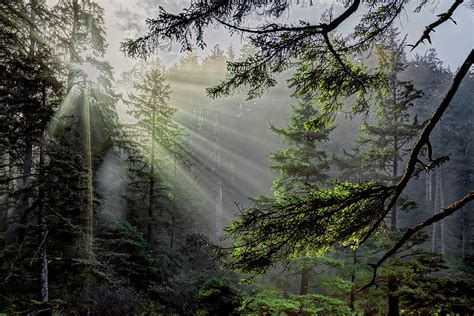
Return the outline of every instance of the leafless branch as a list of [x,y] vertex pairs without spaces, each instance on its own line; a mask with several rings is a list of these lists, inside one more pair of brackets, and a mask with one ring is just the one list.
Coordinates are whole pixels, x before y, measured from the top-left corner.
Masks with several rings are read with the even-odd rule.
[[376,284],[377,270],[386,260],[397,252],[411,237],[424,228],[444,219],[463,207],[468,203],[474,200],[474,190],[465,195],[462,199],[454,202],[449,206],[442,211],[413,227],[407,230],[405,233],[391,249],[385,253],[383,257],[379,259],[376,264],[370,264],[373,268],[373,276],[370,282],[357,291],[362,291]]
[[452,16],[454,12],[457,8],[459,6],[465,1],[463,0],[455,0],[451,7],[449,8],[447,12],[438,15],[438,20],[432,23],[427,26],[426,27],[423,33],[416,43],[408,45],[411,49],[413,51],[418,45],[422,43],[426,40],[431,44],[431,39],[430,34],[431,32],[435,32],[435,28],[442,24],[443,23],[449,20],[453,21],[454,24],[458,24],[452,18]]

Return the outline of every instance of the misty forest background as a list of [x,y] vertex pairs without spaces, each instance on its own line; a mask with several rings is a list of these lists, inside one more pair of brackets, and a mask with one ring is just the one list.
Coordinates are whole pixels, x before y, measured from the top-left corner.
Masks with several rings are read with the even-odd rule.
[[[298,84],[288,87],[297,67],[279,68],[271,88],[262,93],[254,85],[229,91],[206,90],[229,76],[227,63],[242,63],[259,55],[259,44],[248,40],[238,51],[224,45],[211,47],[205,55],[184,51],[177,63],[164,67],[159,51],[144,58],[136,57],[131,70],[116,73],[104,56],[107,48],[104,9],[94,0],[61,0],[49,5],[40,0],[7,0],[0,3],[0,312],[9,314],[144,315],[170,314],[191,315],[264,315],[391,314],[473,314],[474,215],[472,203],[418,231],[374,272],[374,265],[410,228],[439,213],[474,188],[474,74],[471,67],[421,152],[418,167],[403,193],[368,240],[362,240],[358,231],[372,222],[371,212],[352,217],[352,206],[373,211],[366,199],[378,198],[378,186],[391,187],[403,175],[410,152],[425,124],[447,93],[457,71],[445,66],[433,48],[421,54],[412,54],[404,35],[394,23],[356,58],[383,75],[372,79],[386,82],[368,98],[366,111],[352,111],[358,98],[348,94],[334,120],[322,122],[314,119],[325,110],[320,106],[335,94],[330,91],[349,89],[336,78],[333,87],[323,87],[319,94],[302,92]],[[311,209],[353,201],[325,216],[314,215]],[[254,242],[251,247],[239,246],[239,240]],[[349,232],[342,239],[336,234]],[[271,220],[259,222],[271,214]]]

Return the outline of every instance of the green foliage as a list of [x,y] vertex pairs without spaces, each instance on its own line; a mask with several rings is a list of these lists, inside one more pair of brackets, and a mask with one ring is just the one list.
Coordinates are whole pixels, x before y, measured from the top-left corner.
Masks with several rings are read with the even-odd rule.
[[[420,246],[427,240],[426,233],[410,240],[395,259],[380,267],[376,280],[378,288],[355,292],[373,277],[371,265],[398,235],[395,224],[391,237],[381,231],[369,244],[355,249],[370,229],[381,223],[406,155],[420,124],[439,101],[451,76],[432,51],[416,59],[407,75],[405,68],[404,41],[398,43],[391,25],[405,8],[407,0],[364,2],[364,11],[349,37],[336,34],[339,25],[361,8],[356,0],[346,3],[342,16],[333,16],[330,9],[317,24],[306,20],[293,25],[277,22],[294,7],[313,5],[312,1],[193,1],[182,14],[172,14],[161,9],[159,18],[150,20],[150,35],[128,43],[128,53],[146,55],[165,40],[177,41],[188,51],[195,43],[204,48],[204,29],[219,25],[246,36],[248,41],[237,59],[232,49],[225,51],[216,45],[202,61],[192,52],[167,71],[155,59],[142,62],[119,82],[131,91],[123,99],[130,107],[133,124],[119,127],[116,107],[120,97],[114,90],[113,69],[104,58],[107,45],[103,9],[94,0],[61,0],[51,5],[42,0],[9,0],[0,2],[0,311],[15,314],[50,313],[104,315],[181,315],[284,314],[289,315],[362,313],[383,314],[387,309],[386,294],[398,297],[404,312],[435,314],[472,314],[471,218],[469,206],[462,210],[462,215],[446,224],[445,242],[451,245],[444,261],[441,256],[420,252]],[[287,89],[280,89],[275,98],[261,102],[261,110],[238,97],[219,102],[206,99],[203,88],[213,97],[231,94],[246,85],[248,98],[255,98],[278,83],[278,74],[284,72],[298,102],[288,127],[269,127],[288,146],[271,154],[272,169],[278,173],[271,197],[261,196],[227,228],[234,246],[225,263],[236,271],[267,274],[260,287],[248,280],[252,293],[234,281],[237,277],[196,246],[195,231],[215,236],[225,219],[223,201],[238,201],[254,192],[261,174],[237,173],[240,164],[254,169],[260,151],[254,157],[254,147],[275,148],[254,135],[268,127],[260,121],[274,112]],[[424,169],[443,167],[446,200],[472,187],[472,76],[466,78],[431,139],[436,149],[420,158],[436,155]],[[335,171],[326,149],[338,115],[348,109],[348,115],[367,114],[356,149],[344,159],[336,159],[342,170],[337,183],[328,181]],[[418,204],[405,197],[395,206],[408,212],[404,224],[413,224],[433,209],[427,192],[424,214],[413,213]],[[127,186],[108,196],[105,165],[112,160],[121,166],[113,171]],[[404,76],[421,83],[428,97],[419,101],[420,93]],[[116,198],[127,203],[118,210],[102,202]],[[192,148],[186,148],[183,129],[175,120],[190,130]],[[274,22],[244,29],[256,17]],[[145,226],[158,228],[144,239]],[[348,143],[333,144],[332,155]],[[413,178],[413,195],[422,192]],[[123,219],[111,223],[104,213]],[[375,48],[376,65],[367,53]],[[279,261],[290,264],[281,273]],[[92,239],[94,255],[87,251]],[[417,11],[428,2],[421,0]],[[459,254],[463,260],[448,257]]]
[[197,300],[199,308],[198,311],[198,315],[232,315],[237,314],[237,309],[240,305],[242,298],[241,290],[230,280],[221,278],[216,278],[206,281],[206,282],[199,291],[197,295]]
[[307,97],[316,101],[320,106],[321,111],[320,115],[314,117],[305,124],[308,129],[319,130],[332,125],[337,114],[341,110],[345,103],[347,96],[356,98],[352,104],[351,110],[353,114],[369,113],[370,106],[371,102],[375,96],[375,92],[385,84],[385,75],[381,72],[370,73],[365,65],[356,63],[351,63],[349,58],[345,60],[345,66],[342,66],[340,62],[333,57],[329,57],[321,63],[317,58],[321,51],[317,50],[314,52],[310,51],[302,58],[302,62],[298,67],[293,77],[290,81],[290,86],[295,89],[295,97]]
[[125,221],[119,221],[104,228],[99,234],[97,240],[97,259],[111,267],[116,274],[121,277],[126,279],[138,289],[144,290],[160,280],[159,268],[157,265],[156,256],[151,250],[144,238],[142,233]]
[[312,315],[329,313],[334,314],[348,314],[350,311],[345,302],[335,298],[317,294],[297,295],[285,293],[279,289],[264,287],[266,288],[255,289],[245,298],[239,311],[244,314],[249,315],[260,315],[264,314],[279,315],[295,315],[303,313],[307,313]]
[[308,193],[304,195],[298,194],[287,194],[282,198],[272,199],[265,203],[261,203],[254,208],[245,210],[238,219],[234,220],[227,230],[234,239],[234,250],[231,255],[230,266],[246,272],[255,272],[262,273],[270,266],[279,261],[310,252],[324,253],[337,243],[345,245],[357,244],[374,222],[379,216],[384,207],[384,202],[391,194],[390,188],[374,183],[361,184],[341,183],[336,182],[333,188],[327,189],[310,185],[303,187]]
[[154,142],[161,155],[157,155],[157,159],[164,156],[180,155],[183,132],[171,118],[177,110],[169,106],[169,101],[171,89],[159,60],[155,60],[140,64],[134,68],[131,72],[126,75],[132,90],[128,95],[125,101],[129,108],[128,112],[137,122],[131,125],[130,133],[132,134],[135,145],[140,147],[144,155],[148,158],[152,155],[151,151]]
[[448,267],[440,255],[426,252],[422,252],[414,257],[416,260],[411,261],[399,262],[400,268],[398,269],[401,286],[398,291],[402,304],[406,309],[420,313],[428,313],[432,314],[439,313],[469,314],[474,311],[472,306],[471,299],[474,288],[472,275],[462,273],[457,275],[449,272]]
[[318,149],[322,143],[327,142],[329,138],[329,134],[333,128],[327,128],[317,131],[307,130],[305,126],[306,122],[319,115],[318,110],[307,100],[301,100],[298,106],[293,107],[293,113],[289,125],[285,128],[280,128],[270,125],[270,129],[282,138],[283,142],[292,147],[278,151],[268,156],[272,163],[271,168],[277,172],[280,177],[274,181],[273,191],[276,196],[281,195],[301,189],[301,184],[306,184],[323,183],[329,178],[326,174],[329,168],[329,164],[324,150]]

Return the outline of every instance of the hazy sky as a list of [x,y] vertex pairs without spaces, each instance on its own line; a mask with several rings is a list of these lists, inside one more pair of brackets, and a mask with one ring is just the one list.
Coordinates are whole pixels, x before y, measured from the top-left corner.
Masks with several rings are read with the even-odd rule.
[[[145,19],[156,17],[159,5],[170,11],[177,11],[187,6],[191,0],[98,0],[99,4],[105,9],[105,18],[108,31],[108,39],[109,45],[107,53],[107,58],[113,65],[117,73],[127,69],[132,65],[133,61],[125,57],[119,50],[121,41],[126,37],[135,37],[146,32]],[[474,46],[474,21],[473,0],[467,0],[471,8],[466,5],[457,9],[454,15],[457,25],[451,22],[447,22],[437,29],[431,36],[434,45],[425,44],[418,47],[413,53],[422,53],[431,46],[436,49],[441,60],[453,70],[461,64],[467,54]],[[401,31],[408,34],[408,42],[413,43],[422,33],[426,25],[434,21],[436,14],[443,12],[452,4],[452,0],[433,0],[432,4],[423,9],[420,13],[413,13],[412,6],[402,14],[397,23],[401,26]],[[305,19],[316,22],[320,15],[321,11],[334,4],[335,14],[343,9],[342,5],[328,0],[316,1],[317,6],[293,9],[288,16],[288,20]],[[232,38],[225,30],[212,30],[206,38],[209,49],[218,44],[223,48],[231,45],[238,51],[241,46],[241,38],[235,34]],[[180,59],[180,55],[178,46],[171,51],[158,53],[165,65],[169,65]],[[355,16],[341,25],[340,31],[345,32],[350,31],[354,24],[360,16]],[[205,55],[206,51],[199,53]]]

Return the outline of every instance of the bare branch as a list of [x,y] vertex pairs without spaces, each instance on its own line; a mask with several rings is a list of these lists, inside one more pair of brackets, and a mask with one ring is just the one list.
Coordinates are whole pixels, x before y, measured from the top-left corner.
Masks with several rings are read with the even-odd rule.
[[465,1],[463,0],[455,0],[455,1],[452,5],[448,10],[447,12],[438,15],[438,20],[437,20],[426,27],[423,33],[416,43],[413,45],[407,45],[410,47],[412,52],[418,45],[422,43],[426,40],[431,44],[431,39],[430,34],[431,32],[435,32],[435,28],[442,24],[443,23],[449,20],[453,21],[453,23],[457,24],[452,18],[452,16],[454,12],[457,8],[459,6]]
[[474,200],[474,190],[469,193],[459,200],[454,202],[449,206],[441,212],[429,218],[423,222],[407,230],[405,233],[391,249],[385,253],[383,257],[375,264],[371,264],[374,270],[373,272],[373,276],[370,282],[357,291],[361,291],[370,287],[376,284],[377,270],[386,260],[397,252],[411,237],[424,228],[442,220],[456,212],[458,210],[462,208],[468,203]]

